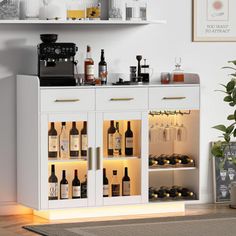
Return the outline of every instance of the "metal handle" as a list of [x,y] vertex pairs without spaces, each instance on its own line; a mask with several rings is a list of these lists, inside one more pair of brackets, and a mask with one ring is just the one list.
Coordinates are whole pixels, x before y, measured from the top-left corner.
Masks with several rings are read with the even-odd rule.
[[130,101],[134,100],[134,98],[111,98],[110,101]]
[[99,147],[97,147],[96,151],[97,161],[96,166],[97,164],[97,170],[100,170],[101,168],[101,148]]
[[186,97],[163,97],[163,100],[182,100],[186,99]]
[[53,102],[58,103],[67,103],[78,102],[81,100],[79,99],[58,99]]
[[92,170],[92,169],[93,163],[92,165],[93,157],[93,152],[92,148],[88,148],[88,169],[91,170]]

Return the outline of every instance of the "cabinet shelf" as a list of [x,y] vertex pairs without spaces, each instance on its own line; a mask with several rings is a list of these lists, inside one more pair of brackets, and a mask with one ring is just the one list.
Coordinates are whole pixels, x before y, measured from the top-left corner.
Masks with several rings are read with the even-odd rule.
[[54,163],[76,163],[85,162],[88,160],[82,159],[70,159],[66,160],[56,159],[48,159],[48,162],[49,164]]
[[195,167],[184,167],[180,168],[157,168],[149,169],[149,172],[157,172],[172,171],[183,171],[194,170],[198,169]]
[[102,160],[106,161],[121,161],[130,160],[134,160],[141,159],[139,157],[135,156],[120,156],[118,157],[103,157],[105,158]]
[[113,20],[0,20],[0,24],[26,24],[24,25],[33,24],[69,24],[74,25],[72,24],[79,25],[139,25],[158,24],[166,24],[166,21],[164,20],[143,21],[131,21]]

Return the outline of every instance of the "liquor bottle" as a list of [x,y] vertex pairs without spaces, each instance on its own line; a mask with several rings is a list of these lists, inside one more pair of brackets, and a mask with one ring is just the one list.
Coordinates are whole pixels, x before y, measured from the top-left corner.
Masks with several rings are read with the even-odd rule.
[[104,85],[108,84],[107,83],[107,63],[105,62],[104,49],[102,49],[101,52],[101,61],[99,63],[99,70],[98,75],[101,80],[101,84]]
[[108,130],[108,137],[107,135],[108,139],[107,143],[108,149],[108,154],[109,156],[113,156],[113,151],[114,145],[113,147],[114,141],[114,135],[116,131],[116,129],[114,125],[114,121],[113,120],[110,122],[110,126]]
[[127,128],[127,130],[125,134],[125,155],[128,156],[132,156],[133,154],[133,133],[131,129],[131,123],[132,122],[128,121]]
[[118,170],[113,170],[113,174],[112,183],[111,188],[112,186],[112,197],[116,197],[120,196],[120,185],[118,180],[117,171]]
[[79,132],[76,126],[76,122],[73,122],[72,125],[72,129],[70,131],[70,157],[73,158],[79,158],[79,148],[80,144],[79,139]]
[[121,152],[122,144],[122,136],[119,131],[119,124],[120,123],[116,122],[116,131],[114,135],[114,156],[118,156],[121,155],[122,151]]
[[49,158],[57,158],[58,154],[58,138],[57,131],[56,131],[54,122],[51,122],[51,127],[48,133],[48,154]]
[[62,179],[60,183],[60,199],[69,199],[69,186],[68,182],[66,178],[66,172],[64,169],[62,172]]
[[58,200],[58,179],[56,175],[55,174],[55,165],[51,165],[51,176],[49,178],[49,200]]
[[78,177],[78,170],[75,170],[73,182],[72,180],[72,199],[76,199],[81,198],[81,186],[80,181]]
[[92,58],[91,52],[91,48],[88,44],[87,49],[87,56],[85,60],[84,67],[85,65],[84,71],[85,69],[85,82],[93,82],[94,80],[94,62]]
[[125,167],[125,174],[122,180],[122,196],[130,196],[130,190],[131,186],[130,177],[128,175],[128,169],[129,168]]
[[62,127],[60,137],[60,158],[64,159],[68,158],[69,150],[69,135],[66,128],[66,122],[62,122]]
[[173,76],[173,82],[177,83],[181,82],[179,83],[183,83],[184,81],[184,72],[181,68],[182,59],[180,58],[175,58],[175,64],[176,62],[175,69],[172,74]]
[[84,182],[81,183],[81,198],[87,198],[87,175],[85,175],[85,179]]
[[103,172],[103,197],[109,197],[109,183],[108,179],[106,175],[106,170],[104,167]]
[[87,131],[87,122],[84,122],[83,125],[83,129],[81,131],[81,156],[83,157],[87,157],[88,142]]

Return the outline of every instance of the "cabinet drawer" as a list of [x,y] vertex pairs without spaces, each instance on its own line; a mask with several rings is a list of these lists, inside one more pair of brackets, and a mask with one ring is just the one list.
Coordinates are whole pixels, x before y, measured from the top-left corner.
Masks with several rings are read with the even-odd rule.
[[186,88],[180,87],[164,87],[160,88],[150,88],[149,91],[149,108],[150,110],[157,109],[162,109],[160,110],[168,109],[197,110],[200,108],[200,91],[199,87],[184,87]]
[[148,108],[148,89],[144,88],[114,88],[110,89],[98,89],[96,92],[96,109],[101,111],[105,111],[109,110],[111,111],[115,111],[128,110],[126,111],[135,110],[147,110]]
[[86,111],[90,111],[95,109],[95,90],[91,89],[52,89],[48,90],[41,90],[41,111],[46,112],[61,112],[59,111],[66,112]]

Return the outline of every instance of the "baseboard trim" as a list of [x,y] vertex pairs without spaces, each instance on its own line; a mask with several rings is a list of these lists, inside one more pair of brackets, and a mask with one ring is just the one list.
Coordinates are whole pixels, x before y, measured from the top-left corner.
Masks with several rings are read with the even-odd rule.
[[32,214],[32,209],[28,208],[18,204],[15,202],[0,202],[0,216],[13,215],[30,214]]

